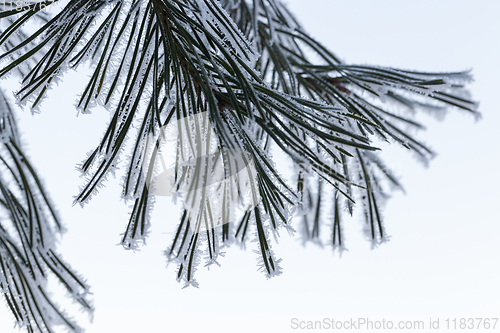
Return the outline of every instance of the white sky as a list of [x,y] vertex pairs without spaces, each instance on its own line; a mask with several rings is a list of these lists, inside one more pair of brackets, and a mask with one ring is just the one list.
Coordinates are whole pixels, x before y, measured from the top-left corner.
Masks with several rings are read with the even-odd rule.
[[[175,266],[165,268],[165,260],[161,252],[166,248],[178,219],[178,209],[162,201],[157,206],[148,245],[139,253],[126,252],[116,245],[126,225],[129,209],[119,199],[119,178],[108,182],[106,188],[83,209],[71,206],[72,200],[82,182],[74,168],[97,143],[104,130],[108,115],[102,110],[76,118],[73,103],[84,80],[73,74],[67,76],[65,83],[51,92],[41,114],[33,117],[25,110],[19,117],[31,160],[41,175],[69,230],[65,236],[59,249],[69,263],[87,278],[92,287],[96,310],[93,324],[80,320],[89,333],[182,332],[216,331],[221,332],[292,332],[291,319],[307,320],[340,319],[367,317],[373,320],[423,320],[427,326],[430,318],[439,318],[442,329],[446,318],[500,317],[500,269],[498,264],[500,227],[498,205],[500,184],[498,175],[500,118],[497,97],[500,90],[500,36],[500,2],[443,0],[389,1],[288,0],[291,9],[310,33],[349,63],[384,65],[416,70],[453,71],[472,68],[475,81],[470,87],[475,99],[481,102],[482,121],[475,123],[473,117],[452,109],[443,123],[428,117],[420,117],[429,128],[418,136],[440,153],[426,170],[401,148],[390,148],[385,156],[388,165],[396,166],[408,195],[396,193],[384,211],[386,228],[393,238],[373,252],[363,238],[360,219],[345,220],[348,251],[341,258],[331,253],[331,248],[304,247],[286,234],[281,235],[280,244],[274,246],[275,253],[282,258],[283,276],[268,280],[256,270],[256,255],[251,251],[256,244],[249,243],[245,252],[233,246],[221,260],[222,267],[199,268],[197,276],[201,288],[181,289],[182,285],[175,281]],[[0,333],[16,332],[6,306],[0,306]]]

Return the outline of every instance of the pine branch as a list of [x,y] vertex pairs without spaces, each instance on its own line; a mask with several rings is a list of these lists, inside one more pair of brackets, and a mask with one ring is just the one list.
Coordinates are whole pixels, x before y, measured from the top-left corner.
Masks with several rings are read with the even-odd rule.
[[[448,105],[471,113],[478,117],[477,104],[469,99],[463,87],[471,78],[469,72],[447,73],[425,73],[389,68],[344,64],[339,58],[309,35],[280,0],[222,0],[221,4],[228,12],[246,37],[254,43],[261,54],[256,66],[262,78],[272,87],[287,93],[302,96],[337,107],[347,118],[344,127],[353,133],[365,137],[375,136],[384,141],[391,140],[416,153],[425,164],[435,155],[433,151],[410,135],[404,126],[422,129],[422,125],[411,119],[415,111],[424,110],[434,113],[442,113]],[[330,162],[337,163],[343,177],[350,180],[358,178],[360,182],[355,188],[360,189],[353,192],[353,184],[347,183],[344,192],[338,188],[334,188],[336,205],[338,192],[345,196],[348,212],[352,215],[354,198],[362,203],[370,231],[368,233],[370,239],[382,241],[384,237],[380,211],[380,207],[387,197],[382,188],[380,176],[393,187],[403,189],[393,174],[380,159],[379,154],[353,147],[339,148],[339,157],[319,140],[315,143],[331,157]],[[298,190],[303,201],[300,207],[304,215],[303,240],[318,242],[318,230],[323,229],[319,224],[327,222],[320,218],[322,202],[331,203],[322,199],[325,191],[319,186],[309,186],[318,180],[316,173],[300,170],[297,174]],[[339,218],[335,209],[333,234],[340,238]],[[377,234],[373,223],[376,219],[379,227]]]
[[56,251],[55,237],[62,231],[62,226],[56,213],[40,180],[22,150],[12,109],[0,90],[0,245],[0,288],[18,326],[26,328],[28,332],[52,332],[53,325],[65,325],[70,331],[81,332],[80,328],[54,301],[49,295],[47,287],[47,277],[52,274],[65,288],[70,297],[89,313],[94,310],[88,299],[89,286],[60,256]]
[[[355,202],[361,202],[367,219],[367,236],[375,245],[386,238],[380,209],[387,196],[383,183],[402,188],[395,176],[388,170],[371,142],[376,138],[397,143],[417,154],[426,163],[434,152],[409,134],[405,127],[424,128],[411,117],[417,111],[441,112],[450,106],[478,115],[475,102],[469,100],[463,86],[471,79],[469,73],[423,73],[396,69],[346,64],[308,34],[279,0],[137,0],[131,1],[73,0],[31,36],[20,42],[14,38],[21,25],[37,17],[36,7],[21,13],[10,11],[0,14],[16,20],[0,35],[0,46],[10,43],[11,47],[0,59],[12,59],[0,71],[0,77],[25,66],[37,56],[40,60],[26,74],[16,98],[36,111],[51,85],[68,69],[91,62],[93,73],[78,102],[78,112],[86,113],[96,106],[103,106],[113,114],[102,140],[79,168],[87,179],[75,201],[83,205],[97,192],[109,173],[116,169],[129,139],[133,140],[123,184],[122,197],[135,203],[121,243],[126,249],[137,249],[148,233],[154,195],[171,195],[183,198],[184,211],[167,257],[179,264],[178,279],[197,286],[193,275],[203,255],[207,265],[217,263],[219,249],[232,243],[246,241],[253,232],[258,245],[259,263],[268,278],[280,273],[279,260],[275,259],[269,241],[269,233],[285,228],[290,230],[291,212],[297,207],[303,215],[303,232],[305,239],[320,243],[322,234],[330,234],[334,247],[343,247],[339,200],[343,198],[351,215]],[[297,167],[297,191],[282,178],[271,156],[272,145],[284,152]],[[323,214],[334,203],[333,232],[325,233]],[[166,165],[165,142],[174,142],[173,166]]]

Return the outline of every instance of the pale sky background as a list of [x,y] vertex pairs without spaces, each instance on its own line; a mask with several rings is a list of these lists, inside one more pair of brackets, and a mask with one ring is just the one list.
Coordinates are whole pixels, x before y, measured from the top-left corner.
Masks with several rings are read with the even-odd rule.
[[[347,1],[325,0],[288,0],[289,6],[306,29],[348,63],[382,65],[425,71],[455,71],[472,68],[475,81],[470,86],[474,99],[479,101],[483,119],[475,123],[473,116],[452,109],[443,123],[427,116],[419,117],[428,127],[419,136],[439,153],[427,170],[402,149],[394,147],[385,153],[387,164],[395,166],[408,194],[395,193],[384,211],[386,228],[392,237],[389,242],[374,250],[363,238],[361,218],[344,219],[348,251],[340,258],[327,247],[322,249],[311,245],[303,248],[298,241],[284,233],[273,251],[282,259],[284,274],[268,281],[257,269],[253,243],[248,243],[245,251],[233,246],[221,260],[222,267],[198,268],[197,277],[201,287],[184,289],[175,280],[176,266],[166,267],[162,252],[168,245],[178,217],[178,208],[159,200],[154,214],[151,237],[141,252],[133,253],[116,246],[127,222],[129,208],[119,200],[121,171],[84,209],[72,205],[72,199],[82,182],[74,168],[98,142],[108,119],[106,111],[96,109],[93,114],[76,117],[73,103],[85,80],[71,72],[59,87],[51,91],[40,115],[31,116],[27,110],[19,113],[20,124],[31,160],[41,175],[68,229],[59,248],[68,262],[87,278],[92,287],[96,309],[93,325],[81,317],[80,323],[89,333],[184,332],[293,332],[290,319],[309,320],[367,318],[374,320],[423,320],[427,326],[430,318],[439,318],[442,329],[446,318],[500,317],[500,236],[498,164],[500,160],[499,148],[500,36],[500,1],[420,0],[416,1],[386,0]],[[0,333],[17,332],[3,299],[0,308]]]

